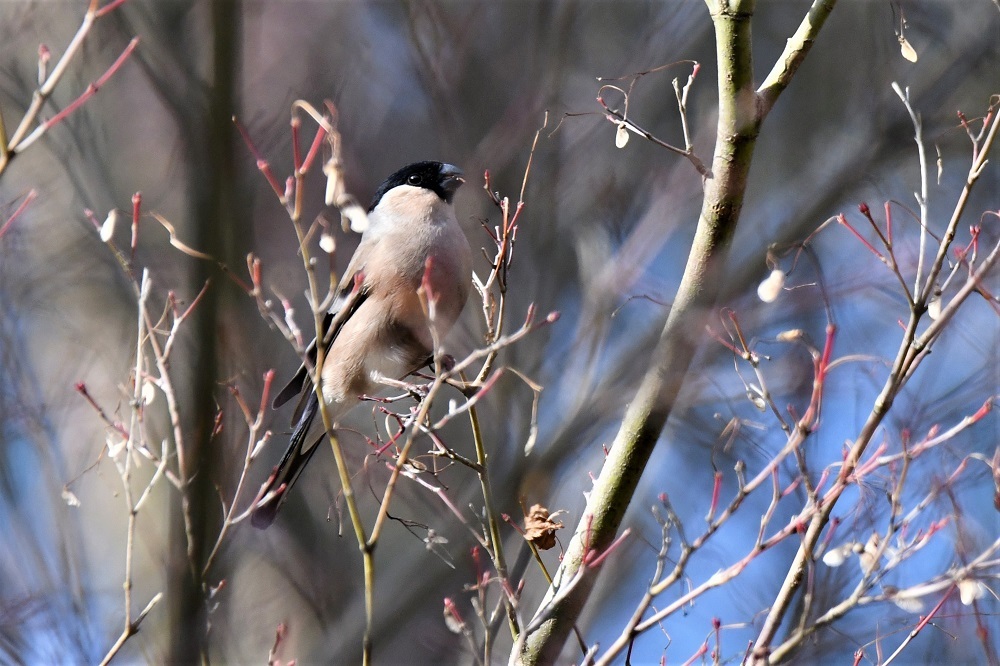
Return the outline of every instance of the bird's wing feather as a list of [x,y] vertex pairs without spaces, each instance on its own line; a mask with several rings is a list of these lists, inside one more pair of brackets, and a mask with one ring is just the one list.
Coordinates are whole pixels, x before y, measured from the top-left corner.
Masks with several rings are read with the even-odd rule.
[[[308,374],[307,364],[303,363],[299,367],[293,376],[275,397],[272,402],[272,408],[277,409],[286,403],[301,392]],[[316,355],[316,339],[314,338],[310,344],[306,351],[306,357],[309,359],[310,365],[315,365]],[[328,330],[334,314],[328,312],[323,321],[323,331]]]
[[[368,296],[369,290],[362,284],[355,284],[355,277],[359,272],[360,266],[356,266],[354,258],[339,286],[339,293],[330,311],[324,316],[323,327],[325,344],[324,349],[328,350],[345,322],[353,315]],[[314,338],[305,352],[309,362],[301,365],[293,376],[274,398],[271,405],[275,409],[283,405],[296,396],[301,396],[292,416],[291,423],[296,424],[302,416],[308,394],[312,392],[312,387],[307,381],[309,374],[309,367],[314,367],[317,355],[317,342]],[[308,387],[310,391],[304,391]]]
[[[272,523],[280,507],[288,496],[288,491],[295,482],[317,449],[316,444],[325,434],[310,442],[308,438],[311,426],[319,409],[318,397],[309,378],[308,368],[304,363],[273,401],[275,407],[282,405],[296,395],[300,395],[292,420],[294,427],[287,450],[281,460],[260,490],[251,514],[251,522],[255,527],[263,529]],[[369,291],[361,281],[352,280],[347,283],[349,291],[342,290],[332,311],[324,319],[324,348],[328,350],[343,326],[367,298]],[[311,367],[316,365],[317,341],[313,340],[306,352]]]
[[315,392],[309,391],[302,394],[307,398],[304,411],[293,432],[288,448],[279,463],[263,486],[254,502],[255,505],[251,512],[251,524],[258,529],[264,529],[272,523],[278,511],[288,496],[288,492],[318,448],[316,440],[310,444],[307,439],[311,424],[315,417],[319,405]]

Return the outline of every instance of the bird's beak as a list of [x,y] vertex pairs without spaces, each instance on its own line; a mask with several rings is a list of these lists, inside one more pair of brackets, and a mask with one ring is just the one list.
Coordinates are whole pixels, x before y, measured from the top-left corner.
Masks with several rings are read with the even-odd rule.
[[440,171],[440,174],[442,178],[441,185],[446,192],[452,194],[465,182],[463,178],[464,172],[459,168],[450,164],[443,164]]

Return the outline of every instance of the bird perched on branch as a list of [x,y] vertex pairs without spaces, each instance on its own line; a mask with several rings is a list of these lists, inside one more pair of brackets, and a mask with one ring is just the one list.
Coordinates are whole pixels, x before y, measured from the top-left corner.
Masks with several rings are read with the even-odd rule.
[[[428,364],[432,357],[435,339],[443,338],[456,321],[466,301],[471,281],[471,249],[454,213],[453,196],[463,182],[461,169],[449,164],[427,161],[408,165],[389,176],[378,189],[368,210],[369,225],[340,282],[337,298],[324,320],[322,373],[322,393],[333,425],[358,403],[359,396],[372,394],[385,385],[399,385],[402,378]],[[251,514],[251,523],[260,529],[269,526],[324,435],[316,391],[310,378],[310,369],[305,362],[272,402],[275,408],[301,395],[292,419],[295,424],[287,451],[261,489]],[[432,322],[417,291],[424,285],[426,298],[434,300]],[[306,351],[313,365],[317,357],[317,340]]]

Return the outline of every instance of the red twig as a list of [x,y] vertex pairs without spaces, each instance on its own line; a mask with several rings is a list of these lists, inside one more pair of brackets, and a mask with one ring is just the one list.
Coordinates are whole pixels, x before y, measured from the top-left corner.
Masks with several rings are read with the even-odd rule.
[[887,241],[891,247],[893,235],[892,230],[893,229],[892,225],[891,202],[887,200],[884,205],[886,221],[886,233]]
[[142,196],[140,192],[136,192],[132,197],[133,210],[132,221],[131,250],[131,260],[134,261],[138,240],[139,221],[140,217]]
[[844,215],[840,214],[837,218],[839,223],[846,227],[860,242],[882,262],[886,261],[885,257],[866,239],[849,223]]
[[95,15],[96,18],[99,18],[116,9],[123,4],[129,0],[112,0],[112,2],[96,10]]
[[258,422],[264,413],[265,414],[268,408],[269,400],[269,395],[275,375],[275,369],[270,369],[264,373],[264,384],[261,396],[261,400],[257,418]]
[[309,150],[299,170],[303,174],[308,172],[320,150],[326,135],[325,127],[319,126]]
[[956,586],[952,585],[945,593],[933,609],[927,615],[922,617],[920,622],[917,625],[891,655],[882,663],[886,666],[892,662],[902,651],[923,629],[940,610]]
[[712,523],[717,509],[721,491],[723,476],[721,471],[716,471],[714,475],[714,480],[710,508],[707,516],[706,517],[706,522]]
[[808,433],[817,423],[821,407],[826,373],[829,367],[836,330],[836,325],[828,324],[826,328],[826,338],[823,353],[819,356],[814,358],[814,380],[812,396],[809,407],[804,415],[798,422],[798,427]]
[[234,115],[232,119],[245,143],[255,158],[257,167],[262,173],[283,206],[287,204],[288,198],[288,194],[278,181],[270,167],[269,163],[260,153],[250,137],[247,131]]
[[[120,55],[101,77],[89,85],[82,94],[61,111],[51,118],[45,121],[33,135],[46,131],[63,120],[81,106],[101,88],[119,69],[136,48],[139,42],[139,37],[134,37]],[[32,141],[32,137],[28,137],[23,145],[26,145]]]
[[694,663],[700,658],[708,652],[708,644],[707,639],[699,648],[697,652],[692,655],[688,660],[686,660],[682,666],[689,666]]
[[301,120],[297,115],[293,115],[290,122],[291,126],[293,157],[293,162],[296,173],[301,171],[302,160],[301,151],[299,145],[299,131],[301,127]]
[[584,557],[584,564],[590,568],[596,568],[601,565],[606,558],[623,543],[626,538],[630,535],[631,529],[627,527],[617,539],[610,544],[604,551],[598,554],[596,550],[589,550]]
[[84,382],[75,383],[75,389],[91,406],[98,414],[102,421],[121,434],[123,438],[127,439],[131,436],[123,424],[117,421],[113,421],[91,395],[88,390]]
[[32,188],[15,211],[0,228],[0,238],[2,238],[14,222],[34,200],[37,196],[37,191]]

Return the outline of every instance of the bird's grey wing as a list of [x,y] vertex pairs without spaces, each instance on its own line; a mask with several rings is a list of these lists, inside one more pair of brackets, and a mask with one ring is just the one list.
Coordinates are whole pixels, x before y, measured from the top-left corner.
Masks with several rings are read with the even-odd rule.
[[[299,367],[294,375],[274,398],[272,402],[272,408],[279,408],[301,392],[308,374],[307,364],[303,363]],[[306,351],[306,355],[310,362],[310,365],[314,365],[316,358],[316,339],[314,338],[310,344]],[[332,321],[334,314],[331,312],[324,317],[323,326],[324,331],[328,330]]]
[[[344,324],[353,315],[368,296],[368,290],[362,285],[355,286],[352,281],[347,284],[347,291],[343,289],[329,312],[325,315],[323,323],[324,339],[324,349],[328,350]],[[300,397],[291,419],[292,424],[299,422],[310,395],[314,393],[311,383],[307,381],[309,374],[309,367],[314,367],[317,355],[317,342],[315,338],[305,352],[310,364],[303,363],[285,386],[281,389],[272,402],[272,408],[278,408],[296,396]]]
[[[319,409],[318,397],[309,378],[309,367],[315,367],[318,345],[314,339],[306,351],[308,366],[305,362],[272,402],[274,407],[281,406],[296,395],[300,396],[292,420],[294,427],[287,450],[262,487],[255,501],[251,514],[251,522],[255,527],[263,529],[272,523],[280,507],[288,496],[288,492],[317,449],[316,445],[322,437],[309,441],[311,426]],[[344,325],[355,313],[368,296],[369,291],[361,280],[355,280],[354,275],[360,271],[355,267],[342,283],[338,296],[330,310],[324,318],[321,343],[327,351]],[[350,266],[361,266],[356,254]]]
[[[343,325],[354,313],[367,296],[367,291],[364,286],[356,283],[356,275],[363,272],[364,263],[377,242],[377,238],[371,234],[366,234],[362,238],[349,263],[337,287],[337,295],[323,322],[325,349],[329,349],[330,345]],[[272,408],[277,408],[290,401],[293,397],[300,396],[298,404],[293,413],[291,423],[295,424],[299,421],[306,403],[305,395],[312,392],[311,383],[307,382],[310,367],[315,367],[317,343],[315,338],[306,350],[307,363],[303,363],[289,381],[278,393],[272,401]]]

